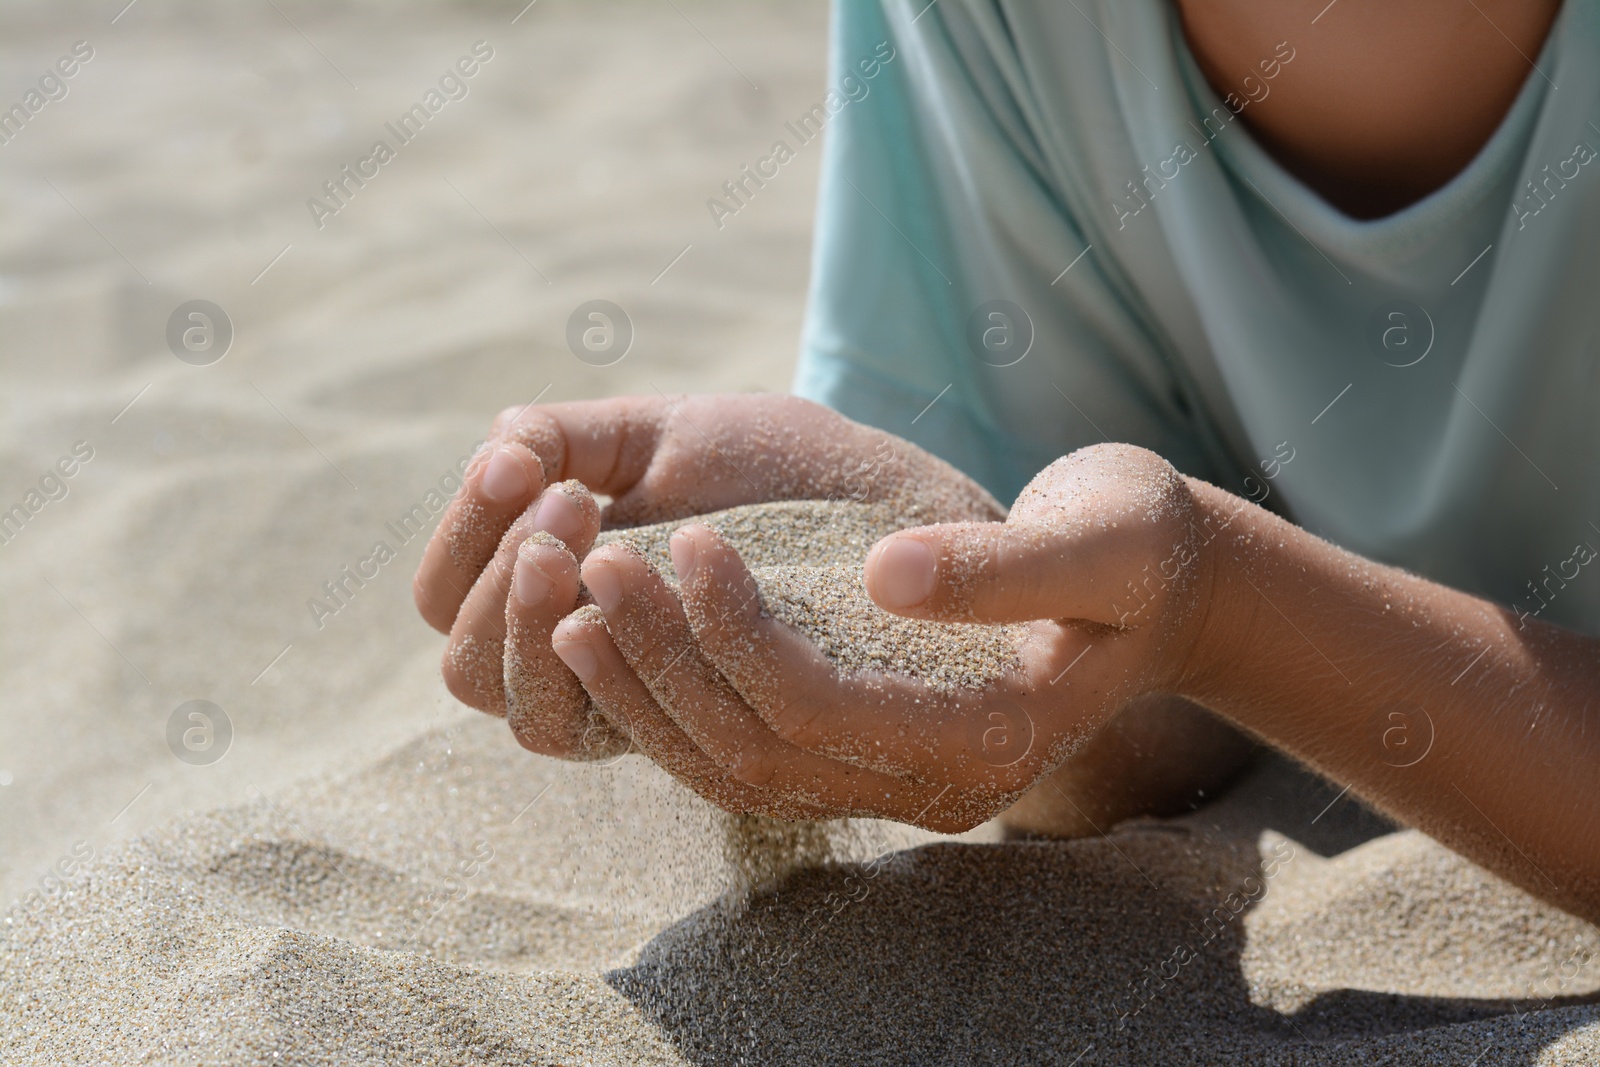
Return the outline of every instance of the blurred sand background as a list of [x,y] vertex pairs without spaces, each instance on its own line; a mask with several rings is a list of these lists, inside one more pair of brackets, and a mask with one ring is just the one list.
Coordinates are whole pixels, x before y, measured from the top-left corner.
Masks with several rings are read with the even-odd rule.
[[[1388,834],[1332,786],[1268,761],[1221,803],[1182,820],[1134,824],[1082,843],[941,843],[909,829],[860,823],[788,841],[790,859],[843,861],[794,874],[730,864],[726,841],[752,832],[709,811],[635,757],[606,768],[559,764],[522,753],[501,723],[455,705],[437,674],[442,640],[414,615],[409,588],[422,539],[400,546],[388,525],[428,498],[505,404],[653,391],[784,389],[798,340],[820,145],[811,145],[720,231],[704,202],[823,95],[826,10],[821,3],[523,1],[432,6],[113,0],[104,4],[9,2],[0,11],[0,109],[11,105],[80,40],[94,55],[0,152],[0,511],[23,503],[79,441],[93,456],[0,547],[0,1061],[30,1063],[1016,1063],[1593,1064],[1600,1055],[1600,936],[1411,833]],[[320,230],[305,204],[481,40],[494,58]],[[594,298],[624,307],[637,337],[620,363],[591,367],[567,348],[567,317]],[[223,308],[235,334],[228,354],[207,366],[180,361],[165,337],[174,309],[199,298]],[[168,740],[175,709],[195,699],[220,707],[233,734],[224,754]],[[307,604],[382,540],[399,552],[321,625]]]
[[[0,553],[5,707],[0,742],[0,899],[14,899],[77,840],[102,848],[178,814],[343,771],[462,711],[442,688],[435,661],[442,642],[411,609],[410,580],[423,540],[401,547],[384,527],[425,498],[507,404],[653,391],[784,389],[792,368],[805,289],[818,145],[805,152],[719,232],[703,203],[823,91],[826,11],[822,4],[723,5],[679,14],[669,5],[540,0],[512,25],[521,3],[447,6],[139,2],[111,24],[122,5],[7,5],[0,15],[0,101],[15,102],[80,39],[95,55],[0,154],[0,336],[3,340],[0,508],[17,503],[78,440],[95,455]],[[319,231],[305,203],[344,163],[354,164],[393,121],[480,39],[495,50],[468,87]],[[637,332],[628,356],[606,369],[584,365],[565,345],[568,314],[595,297],[624,306]],[[181,764],[165,742],[168,715],[192,698],[216,702],[233,722],[232,750],[212,767]],[[232,350],[210,367],[179,362],[163,336],[169,314],[191,298],[216,302],[234,323]],[[383,539],[400,554],[319,629],[307,602]]]

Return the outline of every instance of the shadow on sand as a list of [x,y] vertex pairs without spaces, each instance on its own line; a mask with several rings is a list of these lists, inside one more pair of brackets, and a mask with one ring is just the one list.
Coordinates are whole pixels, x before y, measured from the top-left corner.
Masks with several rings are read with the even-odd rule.
[[1272,891],[1273,864],[1257,848],[1262,829],[1275,829],[1312,853],[1330,857],[1393,829],[1346,796],[1319,780],[1270,756],[1218,803],[1182,819],[1125,826],[1110,838],[1072,842],[1024,841],[988,845],[936,844],[892,855],[880,862],[805,870],[748,899],[726,898],[685,918],[648,943],[634,967],[611,972],[606,979],[667,1033],[685,1056],[698,1064],[1227,1064],[1236,1063],[1357,1064],[1437,1062],[1523,1065],[1565,1031],[1600,1020],[1599,996],[1519,1000],[1394,995],[1349,988],[1320,993],[1288,1015],[1253,1002],[1240,962],[1245,945],[1243,913]]

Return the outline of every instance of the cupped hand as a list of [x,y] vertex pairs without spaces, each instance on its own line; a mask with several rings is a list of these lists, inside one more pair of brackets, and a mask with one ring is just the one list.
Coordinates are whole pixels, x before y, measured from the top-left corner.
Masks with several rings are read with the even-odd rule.
[[875,545],[865,564],[866,591],[886,611],[936,623],[1019,623],[1015,664],[983,689],[938,689],[911,676],[843,671],[811,641],[763,609],[755,580],[735,551],[706,525],[685,526],[671,541],[678,594],[627,545],[605,546],[585,559],[581,573],[599,608],[565,619],[554,629],[554,648],[618,729],[671,772],[722,806],[784,817],[876,815],[944,831],[962,831],[1000,813],[1136,696],[1181,688],[1203,628],[1213,567],[1188,484],[1158,455],[1127,446],[1097,446],[1056,461],[1025,489],[1005,521],[959,521],[896,532]]
[[[595,759],[627,749],[629,742],[604,715],[597,715],[580,684],[550,649],[553,627],[580,605],[579,565],[603,525],[633,525],[684,518],[742,504],[793,499],[892,501],[915,493],[931,501],[930,516],[954,521],[998,518],[1004,510],[978,485],[923,450],[808,401],[782,395],[733,395],[636,397],[505,409],[494,421],[489,437],[428,545],[413,585],[417,608],[429,623],[450,636],[442,667],[447,686],[462,702],[507,717],[522,744],[553,756]],[[612,498],[602,511],[592,493]]]

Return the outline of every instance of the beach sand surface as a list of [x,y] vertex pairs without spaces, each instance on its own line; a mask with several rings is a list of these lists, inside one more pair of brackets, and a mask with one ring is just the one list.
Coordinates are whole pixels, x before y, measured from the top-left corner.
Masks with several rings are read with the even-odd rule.
[[[1592,1064],[1600,1060],[1600,931],[1535,902],[1415,833],[1393,832],[1331,785],[1269,758],[1219,802],[1180,820],[1130,823],[1078,842],[1004,842],[990,828],[956,841],[876,821],[789,828],[717,814],[636,756],[602,766],[559,763],[522,752],[501,722],[456,706],[437,675],[442,641],[411,610],[410,581],[423,541],[394,524],[442,489],[502,405],[633,393],[784,388],[798,337],[820,146],[812,143],[719,229],[704,203],[823,97],[826,12],[820,4],[590,3],[342,6],[144,1],[127,8],[12,2],[0,16],[0,103],[10,105],[79,40],[94,54],[0,155],[7,210],[0,212],[0,510],[25,500],[68,455],[75,472],[0,547],[0,903],[0,1064],[724,1064]],[[397,156],[319,227],[305,203],[481,40],[494,56]],[[609,367],[579,361],[564,339],[572,310],[594,298],[622,305],[636,329],[629,354]],[[200,298],[224,309],[234,336],[224,358],[200,367],[175,358],[165,334],[175,309]],[[335,599],[324,586],[373,558],[381,542],[393,555]],[[214,705],[197,736],[182,706]]]

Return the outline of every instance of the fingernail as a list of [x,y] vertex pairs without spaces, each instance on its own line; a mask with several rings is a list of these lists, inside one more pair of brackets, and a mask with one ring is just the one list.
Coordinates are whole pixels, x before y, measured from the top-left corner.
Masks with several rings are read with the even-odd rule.
[[594,676],[598,668],[598,660],[590,643],[579,641],[569,641],[553,645],[556,654],[580,680],[586,682]]
[[521,604],[527,607],[532,607],[542,602],[550,593],[553,587],[553,581],[537,566],[532,557],[532,545],[525,544],[519,548],[513,575],[513,593]]
[[595,603],[608,616],[620,602],[622,595],[621,582],[614,567],[597,560],[584,568],[583,579]]
[[553,491],[545,494],[535,513],[533,525],[535,530],[547,532],[566,544],[580,533],[583,527],[583,516],[576,504],[562,493]]
[[936,575],[936,562],[932,549],[924,542],[913,537],[901,537],[890,540],[879,553],[874,570],[874,591],[878,602],[885,608],[898,609],[913,607],[927,600],[933,591]]
[[489,460],[480,484],[485,495],[495,502],[505,503],[514,500],[527,493],[530,487],[529,481],[523,465],[509,449],[500,448],[495,450]]
[[686,533],[679,531],[669,539],[669,549],[673,567],[680,582],[686,582],[695,565],[697,554],[697,547],[693,539]]

